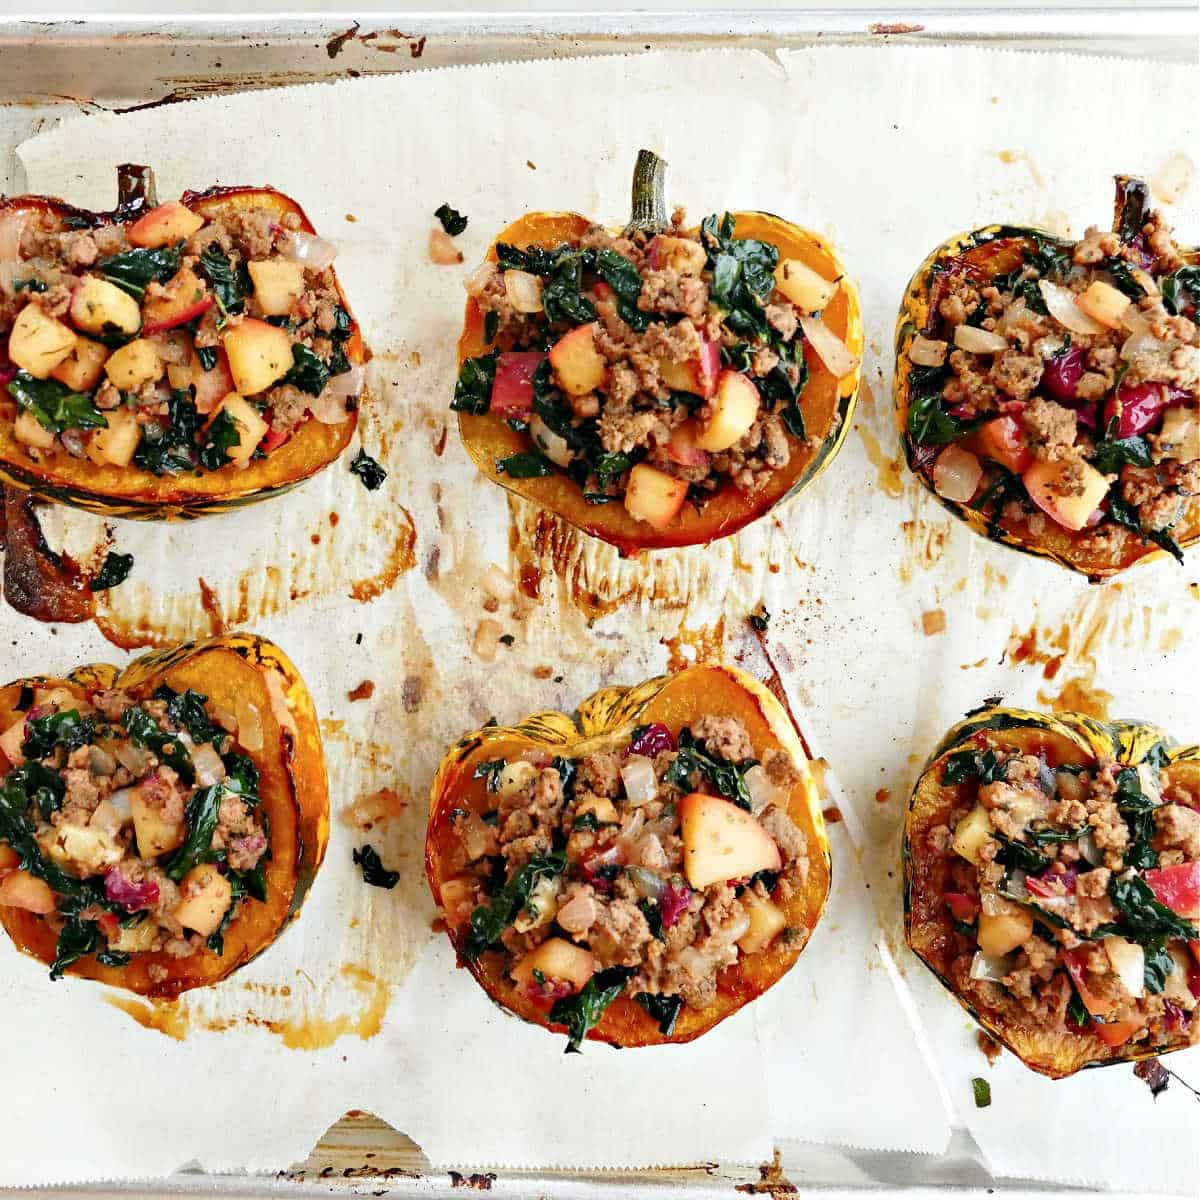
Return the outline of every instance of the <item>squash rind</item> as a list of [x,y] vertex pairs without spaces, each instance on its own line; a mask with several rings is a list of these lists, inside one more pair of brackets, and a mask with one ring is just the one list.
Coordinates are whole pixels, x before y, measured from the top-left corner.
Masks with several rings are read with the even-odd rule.
[[[779,245],[782,257],[799,258],[841,280],[841,286],[822,316],[860,362],[857,368],[838,382],[808,348],[805,353],[811,376],[800,398],[808,429],[822,429],[820,446],[812,453],[788,433],[792,456],[787,467],[774,471],[766,488],[747,498],[728,482],[699,510],[686,504],[679,518],[661,531],[632,517],[619,502],[597,505],[585,501],[578,486],[562,474],[530,479],[515,479],[496,470],[496,461],[527,448],[527,439],[493,414],[458,413],[461,439],[475,465],[487,478],[546,509],[585,532],[615,546],[624,557],[649,550],[701,544],[732,535],[779,504],[797,495],[820,475],[833,460],[849,432],[860,383],[864,336],[858,292],[832,244],[819,235],[766,212],[735,213],[735,237],[753,237]],[[593,224],[581,214],[565,212],[533,212],[517,220],[498,235],[488,253],[488,261],[496,261],[495,243],[552,246],[579,235]],[[482,315],[474,299],[467,300],[457,362],[486,353]],[[814,409],[823,419],[808,425]]]
[[[0,689],[0,725],[6,727],[16,719],[14,706],[23,685],[68,686],[81,692],[116,686],[143,697],[165,682],[181,691],[191,686],[221,706],[234,710],[237,698],[256,695],[264,729],[264,750],[249,754],[261,771],[261,801],[271,820],[272,857],[266,866],[267,902],[246,902],[227,928],[223,956],[204,953],[180,961],[163,954],[139,954],[125,967],[104,967],[89,957],[69,967],[65,973],[154,998],[171,999],[190,989],[218,983],[262,953],[297,916],[324,857],[330,830],[328,791],[320,729],[310,695],[295,666],[276,645],[251,633],[235,633],[159,650],[136,659],[123,671],[109,664],[90,664],[74,670],[63,680],[40,676],[16,681]],[[0,908],[0,922],[18,948],[48,965],[54,961],[56,937],[43,920],[17,909]],[[272,699],[284,699],[293,729],[287,728],[274,710]],[[168,975],[159,982],[148,977],[151,962],[166,968]],[[266,756],[273,732],[278,749],[272,759]]]
[[[575,757],[627,742],[633,726],[660,720],[675,731],[707,712],[731,713],[746,719],[759,756],[765,742],[787,749],[803,776],[793,791],[788,813],[807,835],[810,868],[807,886],[787,903],[791,925],[803,925],[808,932],[800,949],[778,946],[742,958],[718,977],[718,999],[705,1011],[682,1010],[674,1033],[668,1037],[631,997],[620,996],[587,1038],[623,1047],[683,1043],[702,1035],[774,984],[795,963],[821,917],[828,897],[832,867],[819,787],[808,764],[810,760],[789,714],[771,692],[744,671],[725,665],[707,665],[651,679],[635,686],[604,688],[581,702],[575,720],[563,712],[540,711],[509,727],[491,726],[465,735],[444,755],[433,781],[426,849],[426,872],[435,903],[441,905],[442,859],[451,843],[447,815],[473,788],[481,798],[483,784],[472,779],[475,762],[532,748]],[[488,953],[473,961],[464,958],[456,929],[447,929],[463,964],[494,1002],[523,1019],[557,1031],[543,1012],[503,979],[498,955]]]

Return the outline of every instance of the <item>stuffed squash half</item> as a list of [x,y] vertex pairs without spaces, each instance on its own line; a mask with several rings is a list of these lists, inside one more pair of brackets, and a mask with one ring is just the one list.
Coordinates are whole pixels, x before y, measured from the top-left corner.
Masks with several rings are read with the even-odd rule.
[[36,677],[0,688],[0,747],[5,775],[0,780],[0,921],[18,948],[50,965],[52,980],[68,973],[163,999],[220,981],[269,946],[298,911],[324,855],[329,825],[327,787],[319,729],[309,694],[292,664],[274,645],[251,635],[233,634],[144,656],[121,673],[107,665],[86,666],[61,679]]
[[994,540],[1049,558],[1101,580],[1162,549],[1176,556],[1200,536],[1200,344],[1195,318],[1200,292],[1200,253],[1178,246],[1160,214],[1149,210],[1149,191],[1142,181],[1118,177],[1113,231],[1091,228],[1075,243],[1035,230],[995,225],[956,237],[934,251],[913,277],[901,311],[897,336],[896,397],[909,465],[951,511]]
[[52,198],[25,196],[0,201],[0,478],[18,487],[106,514],[150,518],[192,516],[256,500],[295,485],[328,464],[347,446],[355,427],[366,352],[333,269],[334,246],[317,237],[297,202],[269,188],[217,188],[156,205],[147,168],[122,167],[120,204],[112,213],[85,212]]
[[1034,1070],[1055,1078],[1085,1067],[1144,1058],[1200,1042],[1200,748],[1177,748],[1159,729],[1131,722],[1103,724],[1082,716],[996,708],[981,710],[951,730],[916,784],[905,825],[904,852],[907,939],[911,947],[983,1026]]
[[693,1040],[774,984],[796,962],[823,910],[830,883],[830,861],[818,792],[794,724],[776,699],[750,676],[725,666],[698,666],[630,688],[605,689],[582,703],[575,721],[563,713],[541,712],[510,728],[490,727],[464,737],[444,758],[434,781],[427,844],[427,876],[459,958],[494,1001],[526,1020],[568,1032],[571,1051],[587,1037],[625,1047]]
[[831,246],[816,234],[764,212],[714,214],[690,229],[680,209],[668,220],[663,195],[665,162],[642,150],[634,176],[632,221],[625,229],[610,230],[577,213],[530,212],[500,234],[483,265],[469,276],[465,324],[459,344],[460,373],[453,403],[465,445],[477,466],[490,478],[625,552],[707,542],[733,533],[809,483],[834,456],[847,432],[858,386],[863,338],[857,293]]

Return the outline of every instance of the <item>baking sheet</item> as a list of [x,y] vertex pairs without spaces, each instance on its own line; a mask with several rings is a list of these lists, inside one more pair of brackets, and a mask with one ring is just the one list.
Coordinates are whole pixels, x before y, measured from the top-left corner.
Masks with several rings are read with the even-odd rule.
[[[426,151],[400,187],[375,189],[362,206],[341,260],[343,278],[376,347],[388,346],[378,437],[393,473],[387,492],[411,512],[415,544],[406,551],[403,517],[380,523],[378,504],[355,536],[414,563],[387,593],[386,615],[373,624],[382,602],[352,612],[341,599],[369,564],[379,581],[378,558],[342,543],[309,586],[261,588],[243,617],[234,557],[213,556],[206,536],[202,542],[178,539],[181,531],[120,530],[121,547],[161,566],[163,579],[183,579],[169,568],[196,564],[199,544],[224,611],[278,634],[314,683],[325,712],[354,684],[354,657],[328,663],[331,632],[364,626],[374,672],[397,665],[406,684],[429,665],[438,680],[428,690],[419,730],[395,721],[404,685],[377,691],[376,717],[355,718],[378,744],[408,752],[379,776],[419,780],[431,757],[461,727],[462,715],[499,708],[481,687],[491,673],[465,660],[464,648],[479,607],[467,581],[478,577],[491,555],[544,568],[543,601],[513,646],[514,679],[535,665],[558,663],[570,687],[537,683],[538,703],[572,701],[593,681],[721,643],[720,608],[728,618],[726,636],[762,592],[776,615],[771,640],[785,677],[803,703],[802,718],[838,768],[874,839],[864,839],[865,869],[877,892],[883,887],[891,861],[886,852],[914,748],[924,749],[953,717],[981,697],[964,654],[1008,640],[1009,621],[1034,596],[1049,623],[1083,594],[1056,575],[947,528],[889,459],[893,451],[882,384],[890,319],[909,269],[932,243],[984,218],[1056,220],[1055,211],[1104,218],[1108,175],[1117,168],[1149,170],[1195,131],[1174,125],[1147,138],[1135,127],[1134,108],[1046,131],[1045,96],[1095,77],[1096,64],[1055,58],[962,55],[952,69],[926,55],[781,55],[775,68],[756,55],[520,67],[517,119],[536,178],[509,165],[482,184],[462,183],[496,149],[495,123],[485,121],[500,72],[470,75],[470,97],[438,105],[435,76],[321,94],[321,113],[336,118],[344,102],[381,119],[362,135],[368,145],[335,143],[332,129],[306,126],[304,148],[325,163],[352,149],[355,162],[331,173],[340,183],[382,150],[396,173]],[[468,260],[488,233],[524,207],[567,206],[618,217],[631,150],[640,140],[672,160],[672,199],[690,201],[694,216],[716,206],[760,206],[795,215],[839,240],[863,287],[868,334],[875,342],[857,431],[836,467],[798,504],[733,543],[644,565],[617,564],[595,548],[542,523],[470,475],[452,435],[437,471],[443,493],[435,499],[430,465],[452,373],[443,347],[452,339],[458,300],[420,261],[429,212],[447,198],[472,215]],[[32,187],[68,192],[74,201],[104,203],[112,163],[126,157],[129,139],[154,151],[166,194],[208,170],[213,179],[243,179],[234,169],[249,143],[238,128],[277,131],[266,143],[279,152],[243,160],[271,168],[271,182],[300,194],[326,232],[339,209],[286,138],[297,112],[288,97],[254,96],[254,115],[205,138],[190,108],[96,122],[22,151]],[[280,571],[304,569],[309,550],[278,557],[278,548],[326,532],[310,519],[327,502],[353,513],[357,494],[332,472],[283,502],[275,538],[220,517],[226,544]],[[110,620],[175,636],[212,620],[183,587],[147,610],[135,590],[116,596]],[[931,205],[921,166],[950,134],[929,128],[927,113],[957,111],[974,148],[970,171],[949,180]],[[372,244],[358,240],[365,229],[393,227],[397,305],[357,298],[374,280]],[[536,99],[548,86],[576,94],[581,126],[590,129],[586,156],[559,145],[554,122]],[[1104,65],[1125,100],[1153,87],[1183,89],[1183,72]],[[706,127],[749,132],[729,162],[711,163]],[[919,634],[919,614],[945,603],[951,624],[939,644]],[[1146,568],[1157,600],[1186,596],[1160,566]],[[188,113],[187,170],[172,181],[181,114]],[[879,1033],[882,1055],[914,1043],[903,1024]],[[763,133],[782,107],[793,138],[782,147]],[[843,86],[847,77],[894,104],[856,103]],[[425,146],[415,113],[438,113],[438,143]],[[634,113],[615,110],[611,97],[653,98]],[[319,885],[354,895],[348,874],[330,884],[332,860]],[[412,817],[396,819],[397,852],[412,837]],[[502,720],[522,708],[506,677]],[[620,599],[620,612],[588,625],[584,618]],[[889,210],[880,221],[878,180],[888,179]],[[397,1009],[367,1049],[376,1058]],[[430,712],[450,713],[460,724],[439,729]],[[44,638],[24,638],[21,650],[44,654]],[[815,943],[789,983],[812,968]],[[66,522],[73,538],[87,537],[74,515]],[[96,636],[79,630],[55,648]],[[1162,604],[1164,622],[1186,618]],[[357,771],[370,756],[347,753]],[[879,740],[863,754],[862,731]]]

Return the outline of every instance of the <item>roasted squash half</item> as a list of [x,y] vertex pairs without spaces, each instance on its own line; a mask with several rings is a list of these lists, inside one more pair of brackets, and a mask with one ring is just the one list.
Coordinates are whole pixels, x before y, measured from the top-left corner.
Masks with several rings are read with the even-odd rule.
[[979,1024],[1034,1071],[1058,1079],[1084,1068],[1147,1058],[1185,1047],[1200,1039],[1200,862],[1177,847],[1200,826],[1200,746],[1177,747],[1161,730],[1138,721],[1101,722],[1083,715],[993,707],[978,710],[953,727],[939,745],[914,786],[902,839],[906,942]]
[[[830,884],[831,865],[818,788],[793,721],[773,695],[746,673],[726,665],[696,666],[631,687],[605,688],[583,701],[575,716],[543,710],[510,727],[491,726],[466,735],[444,756],[433,782],[426,850],[426,874],[460,961],[492,999],[524,1020],[569,1033],[572,1049],[585,1037],[623,1047],[685,1042],[700,1036],[777,982],[793,965],[824,910]],[[784,892],[770,872],[744,902],[756,915],[748,934],[751,947],[717,973],[708,1003],[699,1009],[670,996],[637,997],[625,986],[634,970],[601,970],[601,958],[566,940],[566,905],[557,909],[557,925],[549,925],[550,909],[541,909],[543,932],[558,931],[539,945],[557,947],[567,965],[527,956],[516,978],[507,972],[513,961],[499,941],[500,926],[485,930],[502,901],[463,874],[472,839],[496,813],[497,793],[509,790],[510,774],[552,762],[564,779],[575,769],[586,773],[588,756],[610,754],[610,769],[631,763],[630,746],[687,746],[686,729],[713,714],[742,723],[756,761],[782,754],[796,767],[788,785],[774,793],[808,859],[802,884]],[[564,849],[560,839],[555,850],[568,860],[567,874],[592,881],[583,890],[610,897],[621,892],[621,871],[642,886],[648,873],[614,865],[637,857],[612,846],[620,815],[608,799],[584,798],[578,776],[570,803],[579,807]],[[657,906],[659,935],[676,918],[667,912],[668,898],[653,878],[640,907],[652,918]],[[701,800],[732,823],[759,827],[750,813],[716,796]],[[536,881],[528,905],[513,909],[527,919],[542,900]],[[737,888],[751,888],[760,878],[748,866]],[[739,768],[724,763],[732,778],[746,779],[747,762]],[[626,818],[631,811],[628,794],[617,802]],[[585,837],[591,848],[576,852],[575,838]],[[481,931],[490,949],[471,944]],[[502,936],[524,928],[519,918]],[[696,795],[678,802],[696,808]],[[677,874],[671,884],[688,891]],[[693,853],[685,836],[684,856]],[[689,864],[688,883],[697,884]],[[588,774],[588,787],[601,786]]]
[[[147,654],[122,671],[108,664],[85,665],[63,678],[41,676],[15,681],[0,690],[0,725],[4,726],[5,776],[0,783],[0,921],[17,947],[63,974],[89,979],[151,997],[166,998],[219,982],[268,948],[299,912],[323,858],[329,835],[328,791],[319,726],[309,693],[293,664],[274,644],[251,634],[234,633]],[[103,707],[90,715],[99,726],[90,747],[71,712],[73,698],[87,708],[115,688],[139,704],[173,695],[181,706],[178,724],[197,734],[194,721],[223,720],[235,729],[233,748],[257,770],[256,828],[263,828],[269,846],[257,863],[255,884],[229,908],[214,940],[182,958],[161,949],[138,951],[138,919],[146,899],[134,890],[148,876],[135,869],[115,886],[105,875],[84,873],[62,856],[85,853],[67,837],[84,838],[88,833],[46,824],[57,813],[26,807],[34,780],[23,778],[12,760],[31,747],[31,712],[47,717],[35,734],[52,742],[39,748],[62,759],[71,745],[104,754],[111,773],[114,755],[104,750]],[[127,817],[121,832],[106,833],[95,812],[90,825],[110,848],[136,840],[139,855],[166,846],[197,864],[179,887],[179,897],[204,907],[207,888],[215,888],[227,902],[235,849],[233,839],[218,853],[196,831],[204,806],[189,805],[178,835],[165,840],[166,808],[155,809],[142,788],[141,798],[132,801],[133,833]],[[202,757],[193,756],[196,787],[213,766],[213,747],[197,741]],[[209,912],[184,920],[195,941],[208,933]],[[91,887],[68,895],[54,890],[63,872]],[[182,779],[185,768],[166,747],[152,763],[173,763]],[[59,812],[71,805],[76,783],[58,798]],[[233,777],[219,771],[227,797]],[[124,802],[112,793],[107,808],[119,809]],[[169,850],[156,862],[169,873]],[[127,747],[143,746],[132,735]]]
[[[264,499],[303,482],[338,457],[354,436],[366,349],[334,271],[323,263],[331,254],[296,201],[271,188],[217,187],[158,205],[148,167],[119,167],[119,205],[108,213],[87,212],[50,197],[22,196],[0,200],[0,298],[5,299],[0,381],[0,480],[43,497],[113,516],[147,519],[191,518]],[[186,254],[188,237],[207,224],[253,212],[273,214],[274,251],[233,269],[218,240],[210,256]],[[125,230],[124,250],[107,256],[90,245],[62,264],[19,254],[32,229],[93,237],[116,227]],[[335,319],[306,310],[306,288],[317,280]],[[192,343],[196,328],[214,317],[223,330],[206,349]],[[101,389],[114,387],[125,402],[114,408],[95,403]],[[285,419],[266,394],[290,386]],[[70,301],[55,302],[56,287],[70,290]],[[254,317],[236,315],[253,303]]]
[[1004,545],[1058,562],[1099,582],[1162,550],[1177,556],[1200,537],[1200,379],[1193,319],[1200,290],[1200,250],[1177,247],[1149,203],[1149,189],[1140,179],[1117,177],[1113,233],[1092,230],[1077,244],[1034,228],[992,225],[952,237],[923,260],[906,289],[896,331],[895,405],[908,465],[946,508],[976,532]]
[[[647,462],[644,447],[597,456],[601,443],[588,427],[595,413],[581,403],[590,386],[611,395],[614,381],[591,346],[564,351],[564,330],[577,337],[596,300],[613,296],[608,282],[588,283],[593,267],[586,264],[582,307],[560,315],[540,332],[538,349],[550,351],[549,395],[558,397],[558,420],[543,410],[539,381],[529,379],[538,354],[525,352],[495,358],[506,335],[488,327],[495,317],[472,291],[472,276],[458,353],[461,374],[455,400],[462,439],[474,463],[487,477],[629,555],[650,549],[701,544],[730,535],[804,488],[830,463],[847,434],[859,386],[863,333],[857,291],[830,242],[810,231],[763,211],[729,214],[703,235],[668,223],[663,196],[664,162],[642,150],[633,178],[633,217],[627,229],[608,232],[635,239],[650,261],[670,264],[697,252],[700,262],[683,270],[712,270],[720,251],[761,242],[775,270],[775,300],[786,299],[779,285],[799,296],[795,310],[804,316],[783,353],[794,357],[791,386],[799,395],[789,399],[766,378],[751,379],[747,365],[754,352],[777,335],[760,316],[773,294],[769,268],[756,280],[757,301],[738,293],[751,316],[738,333],[714,294],[705,311],[675,325],[723,323],[722,350],[706,336],[700,357],[675,366],[669,383],[674,401],[686,396],[694,416],[675,430],[667,448],[656,443]],[[766,471],[752,490],[741,491],[727,472],[698,487],[689,469],[702,475],[750,425],[755,410],[767,414],[785,412],[786,465]],[[595,222],[576,212],[531,212],[502,230],[480,271],[513,257],[537,260],[536,251],[576,247]],[[534,316],[555,285],[551,256],[533,268],[544,276],[506,269],[505,278],[520,311]],[[629,258],[616,255],[606,264],[607,276],[633,286],[621,299],[627,317],[637,311],[638,272]],[[656,404],[671,410],[673,401],[664,390]],[[717,375],[733,378],[727,399]],[[672,247],[657,257],[652,238]],[[571,393],[568,409],[553,384]],[[740,272],[734,253],[721,260]],[[805,332],[815,330],[822,352]],[[573,382],[565,383],[568,357]]]

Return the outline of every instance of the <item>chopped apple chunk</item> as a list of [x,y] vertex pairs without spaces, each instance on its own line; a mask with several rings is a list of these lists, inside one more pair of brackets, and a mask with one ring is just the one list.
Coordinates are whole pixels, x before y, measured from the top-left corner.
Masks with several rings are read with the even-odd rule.
[[698,890],[716,883],[749,876],[763,870],[778,871],[782,864],[778,846],[754,816],[724,798],[693,792],[679,801],[685,871],[690,885]]
[[72,354],[78,336],[67,326],[45,312],[38,303],[28,303],[19,313],[9,334],[8,355],[12,363],[37,379],[45,379]]

